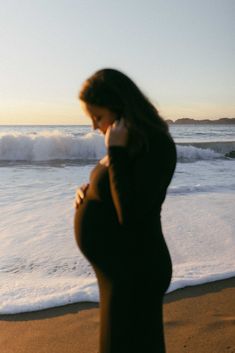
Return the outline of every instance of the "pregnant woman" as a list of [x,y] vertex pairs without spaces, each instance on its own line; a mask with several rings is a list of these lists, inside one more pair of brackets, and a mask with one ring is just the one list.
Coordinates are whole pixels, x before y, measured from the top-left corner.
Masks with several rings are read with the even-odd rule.
[[75,221],[75,237],[81,251],[91,264],[97,277],[100,295],[100,340],[99,353],[165,353],[163,326],[163,297],[170,283],[172,272],[171,258],[161,229],[161,207],[166,195],[167,188],[172,178],[176,163],[176,150],[174,142],[168,131],[168,127],[155,108],[131,79],[119,71],[112,69],[104,69],[98,71],[84,82],[79,97],[84,111],[91,120],[93,127],[104,134],[107,153],[91,171],[89,183],[80,187],[77,191]]

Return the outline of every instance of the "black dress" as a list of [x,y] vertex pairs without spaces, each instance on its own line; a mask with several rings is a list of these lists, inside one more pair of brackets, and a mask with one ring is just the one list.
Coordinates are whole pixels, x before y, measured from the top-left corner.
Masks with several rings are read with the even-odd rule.
[[161,206],[165,198],[167,188],[172,178],[176,163],[176,151],[174,142],[169,134],[148,128],[149,150],[142,150],[134,157],[130,157],[126,147],[112,146],[108,148],[109,166],[105,166],[99,163],[95,166],[90,175],[90,184],[83,202],[75,213],[75,235],[77,243],[80,249],[91,264],[97,276],[100,294],[100,342],[99,353],[165,353],[162,312],[162,303],[164,294],[170,283],[172,272],[172,262],[161,230]]

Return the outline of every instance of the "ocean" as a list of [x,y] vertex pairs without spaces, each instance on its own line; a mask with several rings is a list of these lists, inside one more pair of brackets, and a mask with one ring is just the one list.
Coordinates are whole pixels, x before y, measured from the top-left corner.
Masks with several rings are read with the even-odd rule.
[[[92,268],[76,246],[73,231],[74,199],[76,188],[82,184],[88,182],[90,172],[94,166],[105,154],[104,136],[97,132],[93,132],[90,126],[0,126],[0,240],[0,314],[10,314],[37,310],[84,301],[100,301],[96,278]],[[162,222],[163,230],[173,261],[173,278],[168,292],[187,286],[195,285],[235,276],[235,160],[225,155],[235,149],[235,125],[196,125],[170,125],[170,130],[177,145],[178,162],[175,174],[169,188],[162,210]],[[141,289],[142,283],[141,276],[138,283]]]

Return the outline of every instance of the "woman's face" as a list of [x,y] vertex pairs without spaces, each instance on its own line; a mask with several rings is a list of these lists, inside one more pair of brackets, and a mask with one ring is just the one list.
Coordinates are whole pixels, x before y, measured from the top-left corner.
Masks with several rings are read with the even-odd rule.
[[108,127],[114,123],[114,122],[117,118],[116,114],[104,107],[102,107],[95,105],[89,104],[82,101],[81,100],[81,105],[86,115],[88,115],[92,121],[93,126],[93,130],[98,129],[104,134],[106,133]]

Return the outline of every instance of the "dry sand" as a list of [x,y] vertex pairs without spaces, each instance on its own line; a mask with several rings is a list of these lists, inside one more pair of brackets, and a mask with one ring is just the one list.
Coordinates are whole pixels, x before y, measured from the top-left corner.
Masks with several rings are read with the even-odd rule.
[[[165,298],[164,311],[165,333],[167,349],[167,353],[235,353],[235,277],[227,280],[220,281],[198,286],[185,288],[168,294]],[[7,353],[98,353],[99,320],[99,304],[87,303],[80,303],[31,313],[0,316],[0,353]]]

